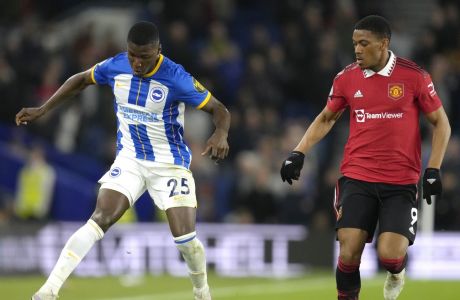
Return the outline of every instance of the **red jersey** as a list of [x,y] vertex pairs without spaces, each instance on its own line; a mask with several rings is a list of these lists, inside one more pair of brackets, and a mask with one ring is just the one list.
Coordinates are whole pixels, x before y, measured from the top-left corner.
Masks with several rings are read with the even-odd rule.
[[350,124],[349,137],[344,151],[344,155],[341,165],[341,173],[347,177],[370,182],[378,182],[394,184],[415,184],[419,180],[421,165],[421,139],[419,125],[419,113],[431,113],[442,106],[441,102],[435,91],[430,75],[411,61],[399,58],[390,51],[390,57],[386,66],[380,71],[376,73],[368,69],[362,70],[356,63],[348,66],[335,77],[326,107],[335,112],[350,107]]

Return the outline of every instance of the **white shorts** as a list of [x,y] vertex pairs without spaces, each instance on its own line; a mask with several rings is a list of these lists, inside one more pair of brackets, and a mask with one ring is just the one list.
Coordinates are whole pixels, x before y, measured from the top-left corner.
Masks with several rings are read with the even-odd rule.
[[172,207],[197,207],[197,203],[195,191],[195,183],[191,171],[180,166],[150,161],[145,161],[132,158],[118,156],[107,173],[98,181],[101,185],[100,189],[109,189],[117,191],[125,195],[132,206],[143,193],[147,190],[158,208],[165,210]]

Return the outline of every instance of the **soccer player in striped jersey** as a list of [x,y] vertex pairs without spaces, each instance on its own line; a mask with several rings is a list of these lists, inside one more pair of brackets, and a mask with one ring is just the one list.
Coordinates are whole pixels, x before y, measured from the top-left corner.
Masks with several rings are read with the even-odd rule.
[[95,210],[88,222],[70,237],[46,282],[31,299],[35,300],[56,299],[62,284],[92,247],[138,198],[147,190],[159,209],[165,210],[175,243],[186,263],[193,286],[195,300],[210,300],[211,296],[207,282],[205,252],[202,243],[198,240],[195,230],[197,199],[196,201],[194,179],[189,169],[192,157],[191,151],[184,141],[184,106],[188,104],[211,114],[216,129],[208,140],[202,155],[208,155],[215,160],[224,159],[228,154],[229,148],[227,139],[230,122],[230,113],[223,104],[219,101],[181,66],[161,54],[161,45],[157,27],[151,22],[139,22],[132,26],[127,36],[127,51],[96,64],[93,68],[70,77],[44,105],[34,108],[23,108],[16,116],[17,125],[28,124],[48,112],[56,106],[91,85],[107,85],[113,90],[117,120],[117,156],[109,171],[99,180],[101,184]]
[[281,165],[281,178],[290,184],[299,178],[305,154],[328,133],[345,109],[350,108],[350,131],[341,166],[342,177],[337,181],[334,205],[337,221],[336,226],[340,249],[336,273],[338,300],[358,300],[361,286],[359,267],[362,253],[366,242],[371,242],[378,222],[379,227],[377,249],[380,263],[388,272],[384,287],[384,300],[395,300],[403,288],[408,246],[414,243],[417,227],[417,188],[421,167],[421,141],[418,116],[422,113],[433,126],[433,133],[431,153],[423,178],[423,197],[430,205],[433,198],[440,197],[442,188],[440,169],[451,131],[448,119],[428,73],[412,62],[398,57],[389,50],[391,31],[388,23],[383,17],[372,15],[362,19],[355,26],[352,38],[357,62],[348,66],[336,76],[326,106],[310,126],[302,139],[291,154]]

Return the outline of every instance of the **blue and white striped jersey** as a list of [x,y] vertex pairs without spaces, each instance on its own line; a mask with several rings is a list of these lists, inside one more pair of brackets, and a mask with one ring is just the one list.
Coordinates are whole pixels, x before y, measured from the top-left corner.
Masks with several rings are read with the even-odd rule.
[[191,151],[184,141],[184,115],[185,103],[200,109],[210,100],[211,94],[180,65],[161,55],[157,64],[151,72],[141,77],[133,75],[126,51],[95,65],[91,71],[92,80],[99,85],[108,85],[112,88],[115,98],[115,110],[117,118],[117,155],[121,155],[146,160],[172,164],[189,168],[192,157]]

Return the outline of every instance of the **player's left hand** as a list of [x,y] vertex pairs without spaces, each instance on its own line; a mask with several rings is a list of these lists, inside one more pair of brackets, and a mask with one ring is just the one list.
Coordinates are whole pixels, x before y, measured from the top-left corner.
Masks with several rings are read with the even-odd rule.
[[422,187],[423,191],[423,197],[430,206],[433,201],[441,198],[442,194],[442,185],[440,173],[440,170],[435,168],[426,168],[423,177]]
[[229,146],[227,140],[228,133],[221,130],[216,130],[208,140],[206,146],[205,150],[200,155],[209,155],[211,159],[217,162],[227,157],[229,150]]

